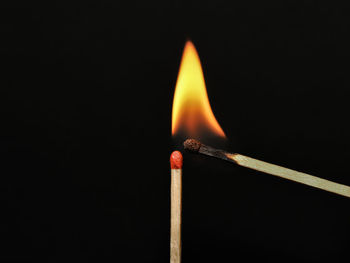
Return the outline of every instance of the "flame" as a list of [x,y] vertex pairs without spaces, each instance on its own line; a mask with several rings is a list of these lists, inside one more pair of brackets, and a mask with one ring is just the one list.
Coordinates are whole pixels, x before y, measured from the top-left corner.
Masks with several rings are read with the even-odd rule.
[[173,136],[183,131],[188,137],[199,139],[200,134],[214,134],[219,137],[226,138],[225,134],[216,119],[211,109],[206,89],[204,77],[199,56],[192,42],[188,40],[185,45],[177,80],[173,102],[172,119],[172,134]]

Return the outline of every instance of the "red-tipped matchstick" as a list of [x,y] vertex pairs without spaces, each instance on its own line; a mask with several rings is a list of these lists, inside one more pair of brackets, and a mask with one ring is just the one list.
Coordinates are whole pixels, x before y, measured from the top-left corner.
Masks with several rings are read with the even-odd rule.
[[181,263],[181,221],[182,199],[182,170],[183,158],[181,152],[175,151],[170,155],[171,173],[171,229],[170,233],[171,237],[170,248],[170,263]]

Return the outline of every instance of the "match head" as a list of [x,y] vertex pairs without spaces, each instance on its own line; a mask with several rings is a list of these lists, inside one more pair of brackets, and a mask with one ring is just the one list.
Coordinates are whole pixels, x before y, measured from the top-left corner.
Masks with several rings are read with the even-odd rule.
[[184,148],[191,151],[196,152],[198,152],[201,146],[201,143],[198,141],[194,139],[187,139],[184,143]]
[[181,169],[183,164],[183,157],[180,151],[175,151],[171,153],[170,159],[171,169]]

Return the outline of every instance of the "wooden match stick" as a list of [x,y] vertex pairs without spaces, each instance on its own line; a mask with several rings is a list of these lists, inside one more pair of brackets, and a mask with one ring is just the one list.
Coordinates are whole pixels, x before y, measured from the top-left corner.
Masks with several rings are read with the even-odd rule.
[[314,187],[337,194],[343,196],[350,197],[350,187],[345,185],[334,182],[327,180],[311,175],[286,168],[259,160],[236,153],[229,153],[222,150],[213,148],[209,146],[203,144],[196,140],[192,139],[187,139],[184,143],[184,148],[191,151],[218,158],[235,163],[241,166],[256,170],[262,172],[280,177],[297,182]]
[[182,170],[183,158],[181,152],[175,151],[170,155],[171,173],[171,229],[170,233],[171,237],[170,244],[170,263],[181,263],[181,221],[182,199]]

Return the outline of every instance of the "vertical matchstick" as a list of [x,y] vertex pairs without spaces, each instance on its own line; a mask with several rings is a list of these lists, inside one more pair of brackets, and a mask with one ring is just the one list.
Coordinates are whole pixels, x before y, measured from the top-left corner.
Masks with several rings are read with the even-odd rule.
[[182,168],[183,158],[181,152],[175,151],[170,155],[171,173],[171,216],[170,247],[170,263],[181,263],[181,221],[182,199]]

